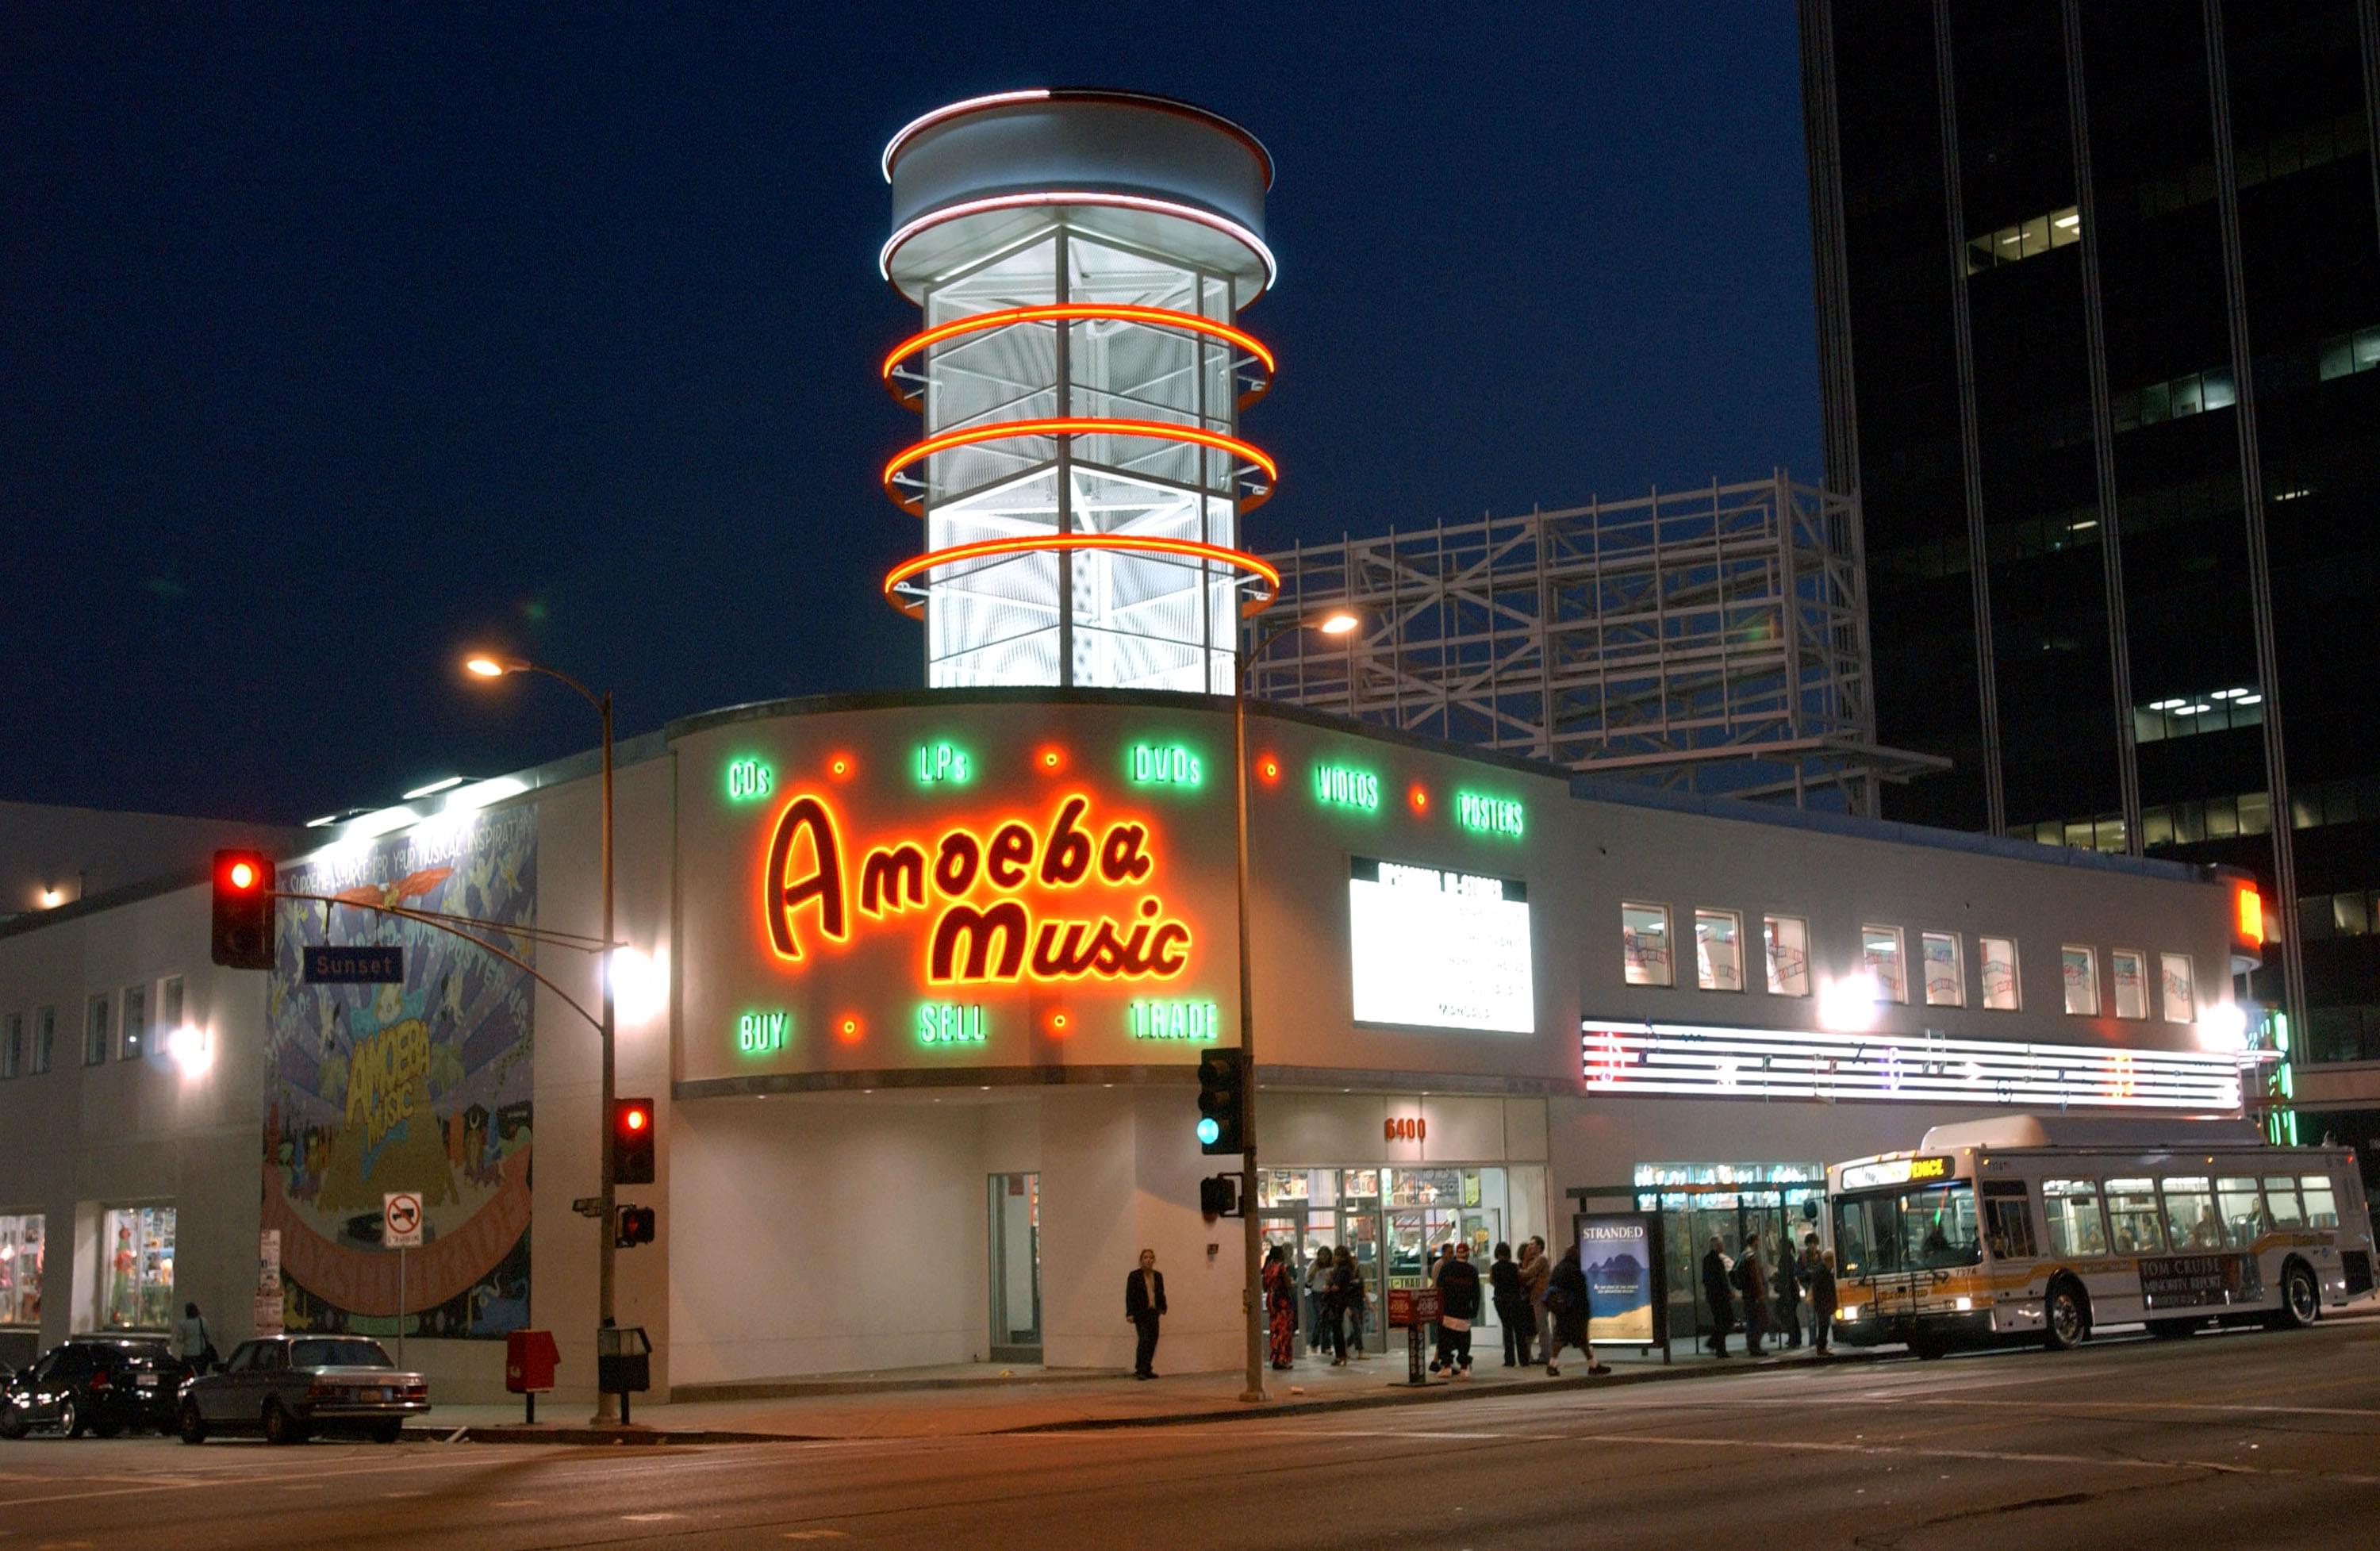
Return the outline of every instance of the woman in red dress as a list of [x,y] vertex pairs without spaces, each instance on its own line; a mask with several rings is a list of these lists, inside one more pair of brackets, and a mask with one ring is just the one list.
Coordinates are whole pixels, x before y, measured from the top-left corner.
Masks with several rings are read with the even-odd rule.
[[1269,1317],[1270,1363],[1273,1369],[1286,1372],[1292,1365],[1295,1327],[1296,1295],[1290,1279],[1282,1245],[1270,1245],[1262,1266],[1261,1279]]

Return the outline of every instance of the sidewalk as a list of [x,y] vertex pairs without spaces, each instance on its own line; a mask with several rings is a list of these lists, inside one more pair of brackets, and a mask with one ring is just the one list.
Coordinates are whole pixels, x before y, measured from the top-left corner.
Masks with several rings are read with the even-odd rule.
[[[777,1388],[773,1396],[635,1405],[630,1429],[589,1427],[585,1402],[541,1401],[540,1424],[524,1426],[519,1404],[442,1406],[407,1428],[408,1436],[492,1442],[710,1444],[737,1442],[956,1436],[1026,1431],[1099,1429],[1291,1415],[1594,1387],[1597,1387],[1815,1365],[1807,1349],[1722,1361],[1680,1345],[1670,1363],[1629,1350],[1601,1351],[1612,1374],[1591,1378],[1573,1351],[1556,1378],[1538,1366],[1506,1370],[1493,1352],[1470,1379],[1408,1387],[1406,1356],[1401,1341],[1390,1351],[1336,1368],[1303,1353],[1290,1373],[1267,1372],[1268,1400],[1258,1405],[1239,1400],[1245,1375],[1237,1370],[1134,1381],[1125,1375],[979,1364],[872,1375],[828,1375],[739,1389]],[[1831,1363],[1869,1361],[1900,1349],[1838,1352]]]

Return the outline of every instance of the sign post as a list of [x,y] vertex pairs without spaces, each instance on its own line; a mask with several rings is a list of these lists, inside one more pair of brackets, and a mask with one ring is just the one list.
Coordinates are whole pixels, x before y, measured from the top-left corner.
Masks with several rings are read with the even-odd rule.
[[1425,1387],[1425,1329],[1440,1315],[1440,1294],[1434,1286],[1411,1289],[1390,1289],[1388,1292],[1388,1323],[1391,1328],[1404,1327],[1408,1339],[1408,1386]]
[[383,1196],[383,1245],[397,1250],[399,1278],[397,1315],[398,1366],[404,1367],[407,1310],[405,1250],[423,1243],[423,1210],[419,1194],[412,1192],[388,1192]]

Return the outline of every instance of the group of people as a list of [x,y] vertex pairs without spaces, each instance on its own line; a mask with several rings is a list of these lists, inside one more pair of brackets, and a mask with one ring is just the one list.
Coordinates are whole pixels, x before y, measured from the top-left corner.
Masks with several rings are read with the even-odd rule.
[[1764,1342],[1774,1333],[1783,1348],[1797,1349],[1803,1343],[1802,1303],[1808,1302],[1811,1339],[1818,1356],[1828,1355],[1837,1293],[1834,1254],[1820,1247],[1815,1233],[1805,1235],[1799,1257],[1777,1254],[1774,1269],[1763,1264],[1759,1235],[1745,1238],[1739,1257],[1728,1257],[1721,1236],[1713,1233],[1700,1266],[1704,1294],[1713,1318],[1709,1347],[1718,1357],[1730,1357],[1726,1337],[1738,1327],[1737,1306],[1740,1300],[1747,1355],[1766,1356]]

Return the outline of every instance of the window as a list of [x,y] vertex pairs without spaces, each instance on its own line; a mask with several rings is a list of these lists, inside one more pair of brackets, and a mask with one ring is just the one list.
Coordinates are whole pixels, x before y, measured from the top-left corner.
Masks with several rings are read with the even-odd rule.
[[1694,916],[1697,962],[1697,984],[1701,989],[1736,991],[1743,989],[1740,945],[1740,919],[1734,913],[1697,910]]
[[273,1343],[253,1340],[243,1343],[233,1351],[224,1366],[224,1372],[237,1373],[251,1371],[258,1366],[258,1358],[262,1349]]
[[2120,1019],[2145,1019],[2148,1015],[2148,993],[2145,978],[2145,955],[2139,951],[2118,949],[2110,951],[2115,1015]]
[[20,1013],[9,1013],[0,1024],[0,1080],[16,1078],[19,1075],[24,1035],[24,1016]]
[[2110,1179],[2107,1183],[2107,1201],[2113,1247],[2117,1254],[2162,1254],[2165,1247],[2161,1213],[2153,1181],[2143,1178]]
[[1867,972],[1875,980],[1879,1001],[1902,1002],[1907,1001],[1907,988],[1900,931],[1899,927],[1863,926],[1862,932],[1864,963]]
[[2299,1200],[2295,1180],[2288,1176],[2267,1177],[2263,1181],[2270,1228],[2295,1229],[2304,1226],[2304,1217]]
[[2052,1253],[2062,1257],[2095,1256],[2106,1254],[2107,1240],[2099,1208],[2098,1187],[2095,1181],[2048,1180],[2043,1185],[2045,1214]]
[[2061,949],[2062,975],[2064,986],[2065,1011],[2070,1015],[2097,1016],[2100,1009],[2095,951],[2091,947],[2069,944]]
[[1804,997],[1810,994],[1807,952],[1807,927],[1802,918],[1771,915],[1764,917],[1764,935],[1768,991],[1773,995]]
[[2161,1181],[2168,1241],[2179,1251],[2185,1248],[2194,1251],[2213,1250],[2224,1247],[2224,1231],[2215,1208],[2209,1180],[2204,1177],[2168,1178]]
[[183,1025],[185,1019],[185,983],[181,976],[173,976],[165,979],[162,985],[159,1005],[158,1027],[168,1034]]
[[1927,932],[1921,934],[1921,948],[1924,959],[1925,1000],[1928,1006],[1963,1007],[1965,999],[1961,941],[1956,934]]
[[2188,954],[2165,953],[2161,955],[2164,1017],[2169,1023],[2187,1024],[2195,1023],[2194,978],[2192,962]]
[[2251,1246],[2265,1227],[2257,1179],[2247,1177],[2223,1177],[2216,1180],[2216,1206],[2224,1227],[2227,1248],[2245,1248]]
[[1995,1259],[2030,1259],[2039,1254],[2023,1184],[2014,1182],[2000,1182],[1985,1184],[1986,1242]]
[[1947,1188],[1912,1192],[1902,1197],[1903,1266],[1912,1269],[1935,1269],[1980,1264],[1982,1250],[1973,1187],[1963,1181]]
[[44,1218],[39,1214],[0,1215],[0,1326],[38,1326],[41,1319],[44,1241]]
[[1666,987],[1671,984],[1673,975],[1667,906],[1623,903],[1623,963],[1626,984]]
[[319,1338],[290,1342],[290,1365],[295,1368],[340,1367],[393,1368],[395,1364],[377,1341],[359,1338]]
[[173,1297],[176,1213],[172,1206],[138,1206],[109,1210],[104,1214],[102,1243],[103,1296],[97,1325],[103,1329],[169,1329],[174,1322]]
[[148,987],[144,984],[126,987],[122,994],[120,1060],[136,1060],[145,1053],[148,1040]]
[[2018,1011],[2020,1006],[2017,946],[2011,939],[1984,937],[1979,939],[1982,963],[1983,1005],[1985,1010]]
[[37,1074],[50,1072],[54,1058],[57,1020],[55,1007],[42,1007],[35,1012],[30,1067],[30,1072]]
[[108,997],[104,993],[89,998],[83,1055],[85,1066],[100,1064],[106,1060],[110,1026],[110,1009]]
[[2305,1225],[2309,1227],[2335,1229],[2339,1226],[2332,1183],[2328,1176],[2319,1175],[2301,1176],[2300,1181],[2305,1211]]

